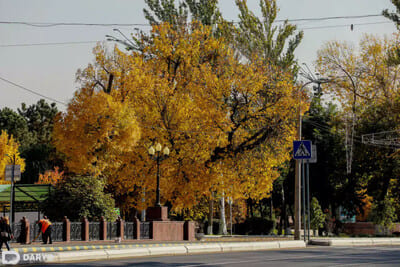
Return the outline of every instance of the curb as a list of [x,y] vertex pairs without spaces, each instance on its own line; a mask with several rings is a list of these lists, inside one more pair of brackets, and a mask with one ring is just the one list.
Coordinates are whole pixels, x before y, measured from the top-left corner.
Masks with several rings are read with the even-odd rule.
[[160,244],[156,243],[157,244],[129,244],[123,245],[125,244],[113,245],[82,245],[76,246],[78,245],[65,246],[43,247],[31,247],[13,248],[10,249],[19,253],[27,253],[50,252],[57,252],[80,251],[96,250],[109,249],[122,249],[137,248],[160,247],[171,247],[179,245],[184,245],[184,243],[164,243]]
[[372,246],[377,245],[375,246],[384,245],[400,245],[400,238],[346,238],[338,239],[340,238],[334,239],[336,238],[332,239],[316,239],[310,240],[309,244],[311,245],[322,246],[338,246],[336,247],[343,246]]
[[51,252],[47,253],[47,257],[45,263],[63,263],[84,261],[97,260],[106,260],[124,258],[142,257],[149,256],[160,256],[183,255],[209,253],[217,253],[243,251],[271,250],[276,249],[303,248],[307,247],[304,241],[273,241],[271,242],[247,242],[201,243],[175,244],[171,244],[171,246],[140,246],[132,248],[127,245],[123,248],[105,248],[96,250],[78,251],[67,251]]

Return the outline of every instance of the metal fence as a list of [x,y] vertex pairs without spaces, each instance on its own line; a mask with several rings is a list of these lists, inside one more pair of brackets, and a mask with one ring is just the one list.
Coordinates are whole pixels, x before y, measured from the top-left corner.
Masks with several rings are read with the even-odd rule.
[[151,235],[151,226],[150,222],[141,222],[140,225],[140,239],[150,239]]
[[52,223],[51,228],[52,226],[52,231],[51,235],[53,243],[55,241],[63,241],[63,223],[61,222],[54,222],[56,223]]
[[10,241],[12,242],[19,242],[19,241],[21,237],[22,229],[22,225],[23,227],[22,223],[18,222],[19,223],[13,223],[11,226],[12,234],[14,237],[14,239]]
[[89,222],[89,240],[100,240],[100,222]]
[[82,240],[82,222],[71,222],[70,227],[70,240],[73,241],[77,241]]
[[[53,242],[59,242],[63,241],[64,237],[64,222],[53,222],[52,225],[52,230],[51,234]],[[82,241],[82,222],[70,222],[70,241]],[[106,240],[113,240],[117,238],[120,231],[119,227],[119,223],[115,222],[106,222],[107,233]],[[12,224],[12,232],[14,239],[10,242],[20,242],[24,239],[23,234],[25,229],[23,229],[24,225],[23,223],[20,222]],[[91,241],[100,240],[100,222],[89,222],[89,240]],[[136,222],[124,222],[124,239],[134,239],[136,235]],[[140,222],[140,239],[150,239],[152,235],[151,222]],[[35,223],[30,223],[29,232],[31,242],[35,237],[38,237],[41,231],[39,225]],[[40,239],[36,239],[36,241],[42,241],[41,237]]]
[[[38,224],[34,223],[30,223],[30,239],[32,242],[34,238],[38,236],[40,232],[40,228]],[[36,241],[38,241],[37,239]]]
[[124,222],[124,239],[134,239],[134,237],[135,229],[134,231],[135,223],[133,222]]
[[117,222],[107,222],[107,239],[112,240],[116,238],[117,238],[117,231],[118,227]]

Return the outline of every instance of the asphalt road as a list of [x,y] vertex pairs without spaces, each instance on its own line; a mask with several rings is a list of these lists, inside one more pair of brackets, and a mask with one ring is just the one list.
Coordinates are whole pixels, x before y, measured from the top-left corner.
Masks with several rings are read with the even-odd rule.
[[288,266],[341,266],[400,266],[400,247],[390,247],[385,247],[309,247],[305,249],[298,249],[267,251],[228,253],[202,254],[183,256],[152,257],[128,259],[104,261],[97,261],[71,264],[47,265],[48,266],[168,266],[186,266],[190,267],[199,266],[243,266],[247,267],[258,266],[277,266],[281,267]]

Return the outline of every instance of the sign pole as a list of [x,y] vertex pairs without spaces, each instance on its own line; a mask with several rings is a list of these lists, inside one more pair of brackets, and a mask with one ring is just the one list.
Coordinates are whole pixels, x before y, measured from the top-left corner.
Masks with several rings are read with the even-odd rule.
[[295,222],[294,236],[295,240],[300,240],[301,238],[300,230],[301,228],[301,160],[295,160],[295,204],[295,212],[294,216]]
[[306,171],[307,177],[306,175],[307,182],[306,180],[307,186],[307,204],[308,224],[308,228],[307,232],[308,238],[308,242],[310,239],[310,196],[309,179],[309,160],[307,160],[306,167]]
[[305,198],[305,175],[304,164],[303,160],[301,160],[302,170],[302,176],[301,174],[302,180],[302,196],[303,204],[302,202],[303,208],[303,232],[304,240],[306,243],[306,221],[305,212],[306,208],[305,203],[306,203]]
[[10,211],[11,227],[13,227],[14,219],[14,193],[15,195],[14,188],[14,180],[15,162],[15,153],[13,156],[12,168],[11,181],[11,194],[10,207]]
[[[295,240],[300,240],[301,222],[301,217],[303,217],[303,221],[304,227],[303,229],[304,241],[306,241],[306,224],[305,211],[306,207],[305,205],[306,201],[305,192],[305,180],[304,159],[309,160],[312,155],[312,142],[308,140],[301,140],[297,141],[293,141],[293,159],[297,160],[296,165],[295,193]],[[303,216],[301,216],[301,206],[303,206]]]

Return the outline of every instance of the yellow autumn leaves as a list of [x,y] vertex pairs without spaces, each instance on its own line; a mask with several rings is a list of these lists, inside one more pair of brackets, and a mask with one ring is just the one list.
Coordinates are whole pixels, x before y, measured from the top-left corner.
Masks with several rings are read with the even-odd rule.
[[[81,85],[70,104],[66,113],[60,115],[54,130],[54,138],[57,149],[68,157],[66,164],[70,171],[108,177],[108,190],[112,191],[119,205],[124,208],[134,207],[141,208],[151,203],[147,199],[154,199],[155,187],[155,162],[147,155],[147,148],[157,142],[170,148],[170,157],[161,164],[161,196],[163,202],[168,201],[178,210],[190,207],[213,192],[224,192],[235,199],[251,198],[260,199],[267,196],[272,189],[272,183],[279,175],[277,167],[288,159],[294,135],[297,106],[297,89],[293,84],[293,77],[276,66],[264,64],[256,58],[242,63],[222,39],[213,38],[209,27],[194,25],[189,29],[176,31],[167,24],[154,26],[150,37],[139,40],[144,50],[125,53],[116,48],[110,53],[100,45],[94,49],[96,61],[83,70],[78,71],[77,78]],[[146,196],[146,203],[141,202],[144,191]]]
[[[2,130],[0,136],[0,170],[5,170],[6,165],[13,164],[13,160],[15,156],[15,164],[20,165],[21,167],[21,171],[22,173],[25,169],[25,164],[24,159],[21,158],[19,153],[18,150],[19,144],[15,141],[13,137],[8,135],[6,131]],[[9,181],[5,181],[4,172],[0,172],[0,184],[6,184],[10,183]]]

